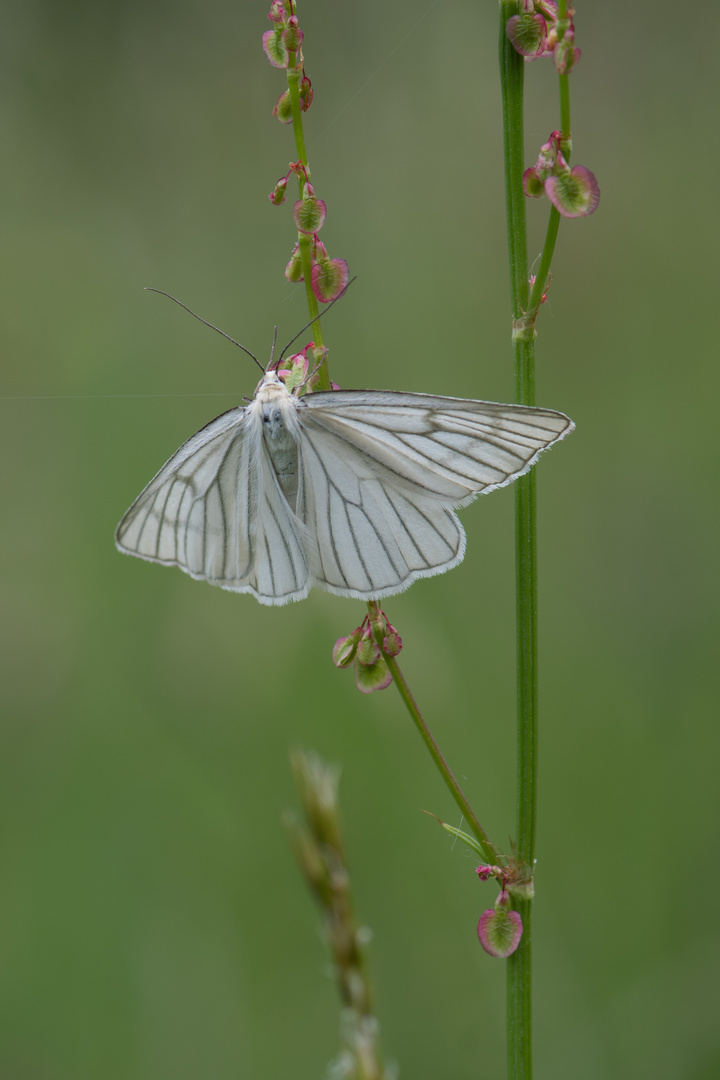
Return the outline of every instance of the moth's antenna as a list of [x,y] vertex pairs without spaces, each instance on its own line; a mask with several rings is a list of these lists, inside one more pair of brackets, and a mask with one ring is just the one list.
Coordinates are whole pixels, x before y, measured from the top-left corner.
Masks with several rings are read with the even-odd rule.
[[256,357],[244,346],[229,335],[198,315],[183,303],[170,294],[161,290],[151,287],[144,287],[145,291],[152,291],[168,297],[202,323],[220,334],[238,347],[253,359],[253,360],[264,373],[265,369]]
[[277,363],[279,365],[286,352],[293,343],[315,322],[326,314],[345,294],[358,276],[354,276],[348,283],[339,295],[325,307],[325,309],[307,323],[291,340],[284,348],[281,353]]
[[274,353],[275,351],[278,333],[278,326],[275,326],[274,329],[273,339],[270,358],[267,369],[268,371],[272,370],[273,365]]

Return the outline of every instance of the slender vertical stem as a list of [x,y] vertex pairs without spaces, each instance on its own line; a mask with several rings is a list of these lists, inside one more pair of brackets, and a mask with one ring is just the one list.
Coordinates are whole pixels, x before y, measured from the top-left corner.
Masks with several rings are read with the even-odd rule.
[[[291,52],[287,74],[287,80],[298,161],[303,165],[309,178],[310,172],[304,138],[304,132],[299,90],[302,68],[296,65],[297,55]],[[319,305],[312,288],[312,264],[311,249],[313,240],[311,236],[298,232],[298,241],[309,314],[313,321],[312,325],[315,345],[323,346],[323,332],[319,318]],[[328,365],[323,363],[317,373],[317,389],[330,390],[330,383]],[[305,187],[306,180],[299,176],[299,188],[301,198]]]
[[522,188],[522,177],[524,169],[523,95],[524,79],[524,61],[512,47],[505,33],[506,20],[518,11],[516,0],[500,0],[500,60],[503,109],[503,138],[504,142],[506,205],[511,300],[514,319],[518,319],[527,307],[528,293],[526,226],[525,205]]
[[[534,847],[537,726],[536,551],[535,528],[535,482],[533,472],[516,483],[516,607],[517,629],[517,854],[519,862],[532,866]],[[525,208],[522,181],[524,160],[523,115],[524,59],[512,48],[505,32],[506,21],[519,10],[515,0],[500,0],[500,66],[502,90],[508,244],[511,284],[511,304],[516,322],[522,318],[528,306],[528,282]],[[507,1016],[508,1077],[512,1080],[530,1080],[532,1075],[531,950],[531,904],[529,900],[515,903],[523,920],[524,932],[518,949],[508,960]],[[534,328],[531,323],[524,332],[513,335],[517,399],[522,404],[534,405]]]

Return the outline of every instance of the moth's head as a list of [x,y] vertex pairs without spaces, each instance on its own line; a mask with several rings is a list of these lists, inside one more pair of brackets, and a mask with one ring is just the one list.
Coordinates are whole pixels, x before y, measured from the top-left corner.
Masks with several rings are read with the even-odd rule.
[[278,388],[286,389],[283,382],[279,377],[277,372],[274,368],[266,371],[257,386],[255,392],[256,396],[261,389]]

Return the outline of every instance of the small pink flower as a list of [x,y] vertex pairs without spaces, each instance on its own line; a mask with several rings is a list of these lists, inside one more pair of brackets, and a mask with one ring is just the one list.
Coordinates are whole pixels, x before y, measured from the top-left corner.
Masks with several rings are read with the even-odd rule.
[[383,640],[383,651],[386,656],[394,657],[399,654],[402,649],[402,640],[399,634],[388,623],[388,631]]
[[292,16],[288,21],[288,25],[282,32],[282,42],[288,53],[297,53],[302,45],[304,34],[298,27],[298,21],[296,16]]
[[334,645],[332,654],[333,664],[337,667],[345,667],[350,665],[355,659],[359,637],[360,630],[359,628],[348,636],[339,638]]
[[323,226],[327,211],[326,205],[324,201],[315,197],[311,185],[307,184],[305,190],[304,197],[295,203],[293,209],[293,215],[296,226],[300,232],[309,235],[317,233]]
[[275,205],[280,205],[285,202],[288,179],[287,175],[278,181],[273,191],[268,196],[269,200]]
[[356,686],[361,692],[366,694],[387,688],[392,681],[392,676],[383,658],[380,656],[373,664],[363,664],[357,657],[354,669]]
[[314,262],[312,269],[312,289],[317,299],[322,303],[328,303],[340,296],[347,286],[349,278],[349,270],[347,262],[342,259],[337,258]]
[[534,5],[532,5],[532,0],[530,0],[532,6],[543,15],[548,23],[552,24],[557,20],[558,6],[556,0],[534,0]]
[[593,173],[584,166],[578,165],[567,171],[548,177],[545,183],[545,190],[552,203],[564,217],[575,218],[588,216],[594,212],[598,205],[600,197],[599,187]]
[[302,263],[299,244],[296,244],[285,269],[285,277],[289,282],[298,283],[304,280],[303,276]]
[[287,13],[282,0],[272,0],[267,17],[273,22],[280,23],[285,21]]
[[287,49],[282,39],[282,31],[278,28],[264,32],[262,36],[262,46],[267,58],[272,66],[279,68],[286,68],[288,65],[289,58]]
[[[333,651],[333,663],[339,667],[346,667],[353,663],[356,684],[361,693],[369,693],[387,688],[393,679],[383,654],[375,639],[369,616],[366,616],[361,625],[346,637],[339,638],[336,642]],[[383,612],[379,612],[380,625],[384,627],[386,633],[383,640],[383,649],[390,638],[387,656],[397,655],[401,647],[400,637],[387,620]]]
[[506,34],[516,52],[527,58],[534,59],[542,56],[545,51],[547,42],[547,25],[542,15],[535,13],[527,13],[513,16],[506,22]]
[[555,68],[558,74],[563,75],[569,73],[580,58],[581,54],[581,50],[574,46],[574,30],[570,28],[565,31],[563,38],[559,41],[555,45],[552,51]]
[[304,351],[290,356],[285,360],[283,369],[277,371],[278,376],[284,383],[288,390],[292,392],[297,390],[303,386],[307,379],[308,367],[308,361]]
[[476,868],[476,872],[481,881],[486,881],[493,877],[497,877],[503,874],[500,867],[492,865],[481,864]]
[[583,165],[570,168],[561,150],[562,136],[561,131],[553,131],[546,142],[542,145],[535,165],[525,171],[523,175],[523,190],[528,197],[539,197],[543,190],[556,208],[563,216],[571,218],[589,216],[597,207],[600,197],[599,187],[593,173]]
[[302,111],[307,111],[312,103],[313,97],[313,92],[311,82],[307,76],[302,77],[299,87],[299,93],[301,108]]
[[484,950],[490,955],[497,958],[507,958],[517,949],[523,932],[522,921],[519,913],[502,906],[485,910],[478,921],[477,931],[480,942]]
[[530,167],[523,173],[523,189],[526,196],[534,198],[540,198],[544,193],[544,185],[537,174],[536,167]]
[[273,114],[281,123],[286,124],[292,123],[292,109],[289,91],[284,91],[279,97],[273,110]]
[[375,664],[381,656],[380,648],[373,638],[371,629],[368,623],[363,631],[361,639],[358,645],[357,656],[359,663],[368,666]]

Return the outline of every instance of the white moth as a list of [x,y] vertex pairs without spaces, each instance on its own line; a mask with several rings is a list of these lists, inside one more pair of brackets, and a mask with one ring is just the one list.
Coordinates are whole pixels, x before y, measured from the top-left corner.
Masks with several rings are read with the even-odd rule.
[[181,569],[193,577],[232,591],[252,593],[262,604],[279,605],[305,598],[313,586],[341,596],[366,600],[383,598],[406,590],[414,580],[448,571],[463,559],[466,537],[454,509],[527,473],[542,451],[572,432],[575,424],[563,413],[546,409],[404,392],[351,390],[310,393],[298,398],[271,369],[261,379],[253,400],[214,419],[180,447],[133,503],[116,530],[119,551]]

